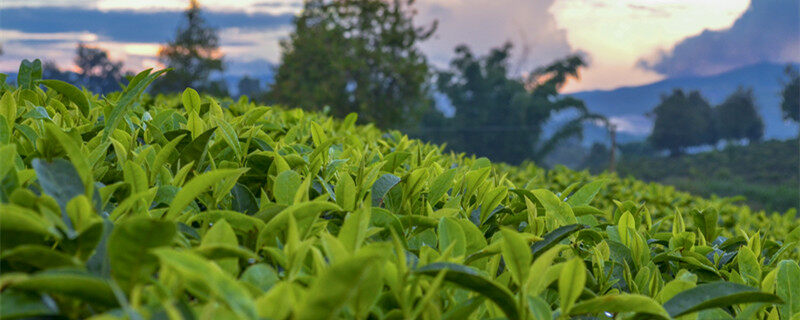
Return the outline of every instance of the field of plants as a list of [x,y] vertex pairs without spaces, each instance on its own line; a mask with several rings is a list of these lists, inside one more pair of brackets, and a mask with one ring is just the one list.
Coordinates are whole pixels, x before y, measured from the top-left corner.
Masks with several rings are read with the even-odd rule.
[[383,132],[370,125],[357,125],[355,113],[340,121],[320,114],[255,105],[247,100],[213,99],[187,88],[180,96],[150,96],[144,91],[161,72],[144,71],[134,77],[122,91],[101,97],[59,81],[41,79],[40,64],[24,62],[16,86],[0,88],[0,316],[4,319],[57,316],[75,319],[463,319],[494,318],[523,319],[800,319],[800,222],[794,209],[781,213],[754,212],[727,199],[702,199],[666,186],[608,175],[594,176],[561,168],[547,171],[530,164],[514,167],[467,155],[443,152],[443,147],[411,139],[398,132]]

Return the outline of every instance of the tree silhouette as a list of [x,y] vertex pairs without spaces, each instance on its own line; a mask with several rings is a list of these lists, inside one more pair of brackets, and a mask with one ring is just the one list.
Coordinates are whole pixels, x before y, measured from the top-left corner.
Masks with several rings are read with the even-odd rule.
[[201,14],[201,8],[198,0],[191,0],[190,5],[184,13],[185,20],[183,25],[178,28],[175,39],[160,48],[158,55],[160,60],[168,67],[173,69],[157,80],[151,88],[154,93],[166,93],[183,91],[187,86],[216,95],[227,95],[227,89],[222,80],[212,81],[208,78],[215,72],[222,72],[224,68],[222,60],[222,55],[219,49],[219,40],[216,29],[209,27]]
[[764,123],[761,117],[758,113],[752,88],[745,89],[740,87],[733,93],[721,104],[715,108],[715,114],[717,126],[717,130],[720,139],[731,140],[738,140],[747,139],[751,142],[758,141],[762,139],[764,132]]
[[416,27],[413,22],[414,12],[411,8],[413,0],[386,1],[382,0],[310,0],[305,3],[303,12],[294,19],[295,30],[288,39],[281,42],[282,58],[269,97],[274,102],[311,110],[321,110],[328,105],[334,116],[343,117],[352,112],[358,112],[359,120],[373,123],[381,127],[396,127],[416,118],[430,103],[426,82],[429,72],[426,58],[417,47],[418,43],[430,37],[435,29],[435,25],[428,28]]
[[655,117],[654,127],[649,139],[655,148],[669,150],[672,155],[682,154],[687,147],[714,144],[718,141],[714,123],[713,111],[706,99],[702,97],[698,91],[692,91],[688,95],[679,89],[675,89],[671,95],[661,97],[661,103],[651,112]]
[[782,91],[782,98],[781,107],[783,114],[784,120],[791,120],[795,122],[800,122],[800,73],[796,68],[791,65],[787,65],[785,72],[786,76],[789,78]]
[[[445,119],[446,127],[430,127],[422,129],[436,140],[446,141],[452,149],[489,157],[497,161],[518,163],[526,159],[541,160],[562,141],[582,134],[582,122],[595,116],[590,115],[582,101],[569,97],[561,97],[558,92],[567,80],[578,75],[578,69],[585,64],[579,56],[571,56],[534,71],[526,79],[510,76],[508,66],[512,45],[507,43],[500,47],[492,49],[486,57],[476,57],[466,45],[455,48],[456,56],[451,62],[449,70],[440,72],[437,76],[437,89],[446,94],[456,111],[453,119]],[[545,139],[543,130],[545,125],[554,114],[565,110],[574,110],[578,112],[578,116],[562,125],[551,135]]]

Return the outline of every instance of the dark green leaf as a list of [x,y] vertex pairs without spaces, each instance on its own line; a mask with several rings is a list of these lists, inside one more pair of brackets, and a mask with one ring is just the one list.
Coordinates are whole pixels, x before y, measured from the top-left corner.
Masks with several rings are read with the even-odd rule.
[[445,276],[445,280],[464,288],[480,294],[493,301],[505,314],[510,319],[519,319],[520,317],[515,300],[511,292],[507,289],[491,280],[485,278],[481,276],[474,270],[468,267],[462,265],[450,263],[434,263],[422,267],[416,270],[415,273],[434,277],[441,272],[446,272]]
[[706,309],[729,306],[737,304],[761,302],[776,303],[782,303],[781,299],[777,296],[773,294],[762,292],[757,289],[743,285],[730,282],[715,282],[700,285],[696,287],[679,293],[664,303],[664,307],[672,318]]

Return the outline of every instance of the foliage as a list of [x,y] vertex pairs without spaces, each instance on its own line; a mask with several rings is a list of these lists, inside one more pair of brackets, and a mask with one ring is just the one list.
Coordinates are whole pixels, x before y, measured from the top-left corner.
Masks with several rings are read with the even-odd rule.
[[752,89],[739,88],[739,89],[726,98],[724,102],[714,108],[714,120],[717,124],[718,139],[733,141],[747,139],[750,143],[760,141],[764,134],[764,123],[761,117],[758,113]]
[[294,20],[295,30],[287,40],[281,42],[282,58],[270,94],[271,100],[277,103],[309,110],[322,110],[329,106],[332,115],[342,118],[352,112],[358,112],[362,121],[369,122],[383,128],[397,127],[415,118],[430,105],[426,83],[429,73],[426,58],[418,48],[418,44],[431,36],[435,29],[435,24],[429,28],[415,26],[413,19],[415,12],[412,8],[414,0],[348,0],[342,1],[312,0],[305,2],[303,11]]
[[210,76],[216,72],[222,72],[224,68],[221,52],[219,50],[219,38],[215,29],[207,25],[201,14],[201,8],[198,0],[191,0],[190,5],[185,12],[185,24],[178,28],[175,38],[159,49],[158,56],[162,63],[173,70],[160,79],[152,89],[153,93],[173,93],[182,91],[185,87],[194,87],[201,91],[217,96],[227,96],[227,88],[223,80],[211,81]]
[[75,64],[78,68],[77,72],[67,70],[63,72],[55,62],[48,61],[43,64],[43,76],[48,79],[58,80],[68,82],[85,88],[90,91],[103,94],[113,92],[120,89],[120,85],[126,82],[122,72],[122,62],[110,60],[107,50],[99,47],[89,46],[80,42],[76,48]]
[[[447,95],[455,110],[455,117],[441,121],[442,125],[426,125],[421,136],[438,141],[446,141],[453,150],[489,157],[497,161],[519,163],[526,159],[537,161],[543,159],[560,141],[582,135],[582,121],[596,117],[589,114],[582,101],[569,97],[561,97],[558,92],[569,78],[577,77],[579,68],[585,66],[580,56],[570,56],[532,72],[527,79],[516,78],[509,73],[510,42],[492,50],[486,57],[476,57],[467,46],[460,46],[455,49],[456,57],[450,62],[450,70],[441,72],[437,75],[437,89]],[[577,111],[578,116],[560,127],[551,137],[545,139],[543,132],[544,126],[554,114],[568,110]]]
[[[798,141],[794,139],[785,141],[772,140],[743,146],[729,145],[722,150],[683,155],[679,157],[664,158],[653,155],[636,155],[634,150],[623,148],[621,158],[617,166],[618,173],[623,176],[632,176],[638,179],[672,185],[681,190],[704,196],[744,196],[746,203],[752,207],[769,211],[780,211],[797,207],[800,202],[800,175],[798,147]],[[606,167],[601,167],[591,172],[602,172]]]
[[240,96],[244,95],[253,98],[255,98],[262,95],[262,90],[260,80],[256,78],[252,78],[246,74],[245,76],[241,78],[237,84],[238,94]]
[[788,80],[783,89],[781,94],[782,98],[781,107],[783,114],[784,120],[791,120],[795,122],[800,122],[800,73],[794,66],[788,65],[785,72]]
[[[800,314],[798,296],[800,223],[793,213],[770,215],[731,204],[728,199],[706,200],[663,186],[607,175],[596,177],[564,169],[545,171],[531,164],[515,167],[461,154],[443,153],[442,147],[410,139],[396,131],[382,132],[371,126],[357,126],[355,114],[340,121],[318,114],[215,99],[187,88],[181,96],[149,97],[141,91],[161,73],[146,71],[134,77],[124,91],[105,96],[63,94],[74,90],[41,89],[37,86],[0,90],[0,165],[1,316],[5,318],[52,317],[108,319],[182,318],[237,319],[402,318],[412,319],[479,318],[541,319],[580,316],[663,319],[680,317],[701,318],[790,319]],[[18,83],[36,83],[38,72],[27,62]],[[78,107],[86,99],[91,107],[86,114]]]
[[649,138],[650,142],[657,148],[669,150],[671,154],[675,155],[683,153],[684,149],[688,147],[715,144],[718,140],[712,108],[705,98],[696,90],[686,94],[681,89],[675,89],[672,94],[661,97],[661,103],[651,112],[655,118],[653,130]]

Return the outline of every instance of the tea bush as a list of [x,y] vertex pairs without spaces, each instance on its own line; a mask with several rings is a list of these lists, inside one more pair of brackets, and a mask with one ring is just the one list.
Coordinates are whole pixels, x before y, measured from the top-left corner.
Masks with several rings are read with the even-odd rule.
[[317,319],[321,318],[424,319],[502,318],[517,319],[611,318],[622,319],[798,319],[800,312],[799,222],[793,210],[782,215],[757,212],[733,203],[735,199],[701,199],[665,186],[607,175],[595,176],[562,168],[546,171],[529,163],[517,168],[462,154],[444,153],[441,146],[408,139],[404,134],[356,125],[354,114],[341,121],[318,114],[256,105],[247,101],[217,100],[188,89],[180,96],[152,97],[142,92],[161,72],[137,74],[122,91],[102,98],[59,81],[39,80],[35,62],[22,66],[17,87],[0,89],[0,259],[0,315],[4,318],[47,317],[110,319]]

